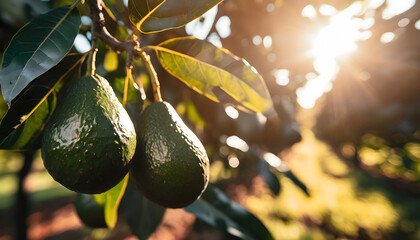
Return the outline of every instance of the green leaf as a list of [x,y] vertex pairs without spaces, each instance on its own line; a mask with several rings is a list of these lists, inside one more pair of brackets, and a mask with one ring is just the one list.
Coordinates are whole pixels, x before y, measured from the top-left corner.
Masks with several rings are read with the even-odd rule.
[[216,47],[207,41],[199,40],[192,37],[185,37],[183,38],[177,38],[166,41],[156,46],[152,47],[157,53],[160,62],[167,71],[182,81],[196,91],[217,102],[222,101],[222,97],[217,95],[219,90],[222,90],[245,107],[255,112],[260,112],[268,116],[273,116],[275,113],[270,95],[262,78],[253,67],[249,65],[246,61],[237,57],[225,49]]
[[265,160],[261,159],[259,161],[259,172],[272,192],[276,195],[278,195],[280,192],[281,186],[278,178],[276,174],[275,174],[271,171],[270,166]]
[[[26,118],[24,123],[13,126],[13,122],[19,122],[24,116],[20,119],[16,119],[19,110],[8,111],[2,121],[2,130],[7,129],[11,129],[12,131],[4,137],[1,138],[0,149],[18,149],[22,150],[32,148],[44,128],[46,123],[54,111],[57,101],[55,94],[51,94],[47,99],[47,101],[43,101],[33,113],[27,118]],[[46,93],[49,90],[41,86],[34,86],[22,95],[23,100],[18,99],[16,104],[12,105],[13,109],[19,109],[28,110],[27,106],[40,102],[36,99],[32,98],[33,93],[42,92]],[[1,136],[5,133],[1,132]]]
[[238,204],[234,202],[220,190],[209,185],[203,194],[200,199],[196,201],[184,209],[187,211],[193,213],[196,217],[210,225],[226,231],[232,235],[242,239],[266,240],[273,239],[273,237],[261,221],[252,214]]
[[305,184],[298,179],[294,173],[289,170],[283,172],[284,176],[288,178],[299,188],[308,196],[310,196],[310,194]]
[[19,98],[16,104],[12,105],[13,110],[8,112],[3,119],[2,122],[1,130],[8,129],[12,130],[7,134],[1,131],[1,135],[5,134],[6,136],[1,138],[0,149],[18,149],[22,150],[32,148],[44,128],[46,123],[51,116],[56,106],[56,94],[51,94],[47,99],[47,101],[43,101],[38,107],[29,117],[25,119],[24,123],[13,126],[13,122],[18,122],[25,117],[23,115],[21,119],[16,119],[19,110],[14,109],[19,109],[28,110],[27,106],[40,102],[32,97],[33,93],[42,92],[46,93],[49,89],[39,86],[35,86],[31,88],[21,96],[22,100]]
[[166,208],[160,206],[153,203],[145,198],[137,189],[131,181],[129,181],[126,192],[122,201],[123,214],[133,234],[137,236],[140,239],[147,239],[156,229],[161,222],[163,218]]
[[113,0],[103,0],[103,7],[104,9],[107,13],[113,20],[118,21],[120,18],[121,20],[120,13],[118,10],[126,6],[123,5],[123,1]]
[[104,207],[105,222],[110,229],[114,228],[117,222],[118,216],[118,208],[120,204],[122,198],[125,192],[127,185],[129,177],[128,173],[121,182],[111,189],[103,193],[99,194],[92,195],[99,205],[103,205]]
[[159,32],[167,29],[178,28],[199,17],[222,1],[223,0],[193,0],[195,1],[187,0],[129,0],[128,4],[129,16],[130,20],[140,31],[144,33]]
[[[66,57],[57,65],[31,82],[26,89],[18,96],[2,119],[0,126],[0,149],[20,149],[20,150],[32,148],[44,128],[45,124],[52,114],[55,108],[56,98],[55,94],[60,92],[57,83],[64,82],[73,76],[73,71],[80,63],[86,55],[78,54],[73,54]],[[51,89],[55,90],[53,93]],[[45,96],[51,94],[47,97]]]
[[69,51],[79,30],[80,22],[80,16],[76,7],[71,11],[70,6],[65,6],[54,9],[46,14],[37,16],[17,32],[11,41],[4,54],[0,76],[0,81],[3,97],[7,104],[10,106],[13,99],[33,80],[48,70],[59,62]]

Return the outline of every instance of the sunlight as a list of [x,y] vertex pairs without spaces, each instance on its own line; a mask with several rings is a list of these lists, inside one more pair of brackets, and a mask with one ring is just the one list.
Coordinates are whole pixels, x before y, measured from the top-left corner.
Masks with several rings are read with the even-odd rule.
[[185,29],[188,35],[190,35],[202,40],[206,39],[206,38],[209,34],[215,20],[218,11],[218,7],[216,6],[211,9],[202,16],[202,18],[198,18],[191,22],[187,24],[186,23]]
[[307,79],[308,81],[306,85],[296,91],[298,98],[297,100],[301,107],[308,109],[313,108],[317,99],[322,96],[325,92],[330,90],[332,86],[331,82],[334,80],[339,70],[339,66],[336,62],[337,58],[344,58],[349,54],[357,50],[357,46],[356,42],[362,38],[362,34],[359,32],[363,21],[352,17],[362,10],[362,6],[360,2],[355,2],[344,10],[332,16],[331,19],[330,24],[320,30],[314,41],[311,53],[314,58],[313,65],[318,74],[315,76]]
[[314,19],[316,16],[317,15],[316,10],[313,5],[308,5],[304,7],[301,14],[303,14],[301,15],[310,19]]
[[316,58],[329,59],[333,59],[341,55],[353,52],[357,49],[356,41],[359,37],[359,33],[358,24],[355,24],[355,20],[345,16],[337,16],[332,18],[331,23],[320,31],[314,42],[313,53]]
[[272,73],[276,80],[276,83],[281,86],[284,86],[288,85],[290,81],[289,76],[290,75],[289,70],[285,69],[276,69],[272,71]]
[[225,38],[229,36],[231,33],[231,27],[230,29],[231,22],[230,18],[227,16],[221,16],[217,22],[216,21],[215,27],[218,33],[221,38]]
[[264,160],[271,166],[275,168],[279,168],[282,164],[281,159],[273,153],[267,152],[262,155]]
[[240,138],[236,136],[229,136],[226,140],[226,144],[231,147],[234,148],[238,149],[244,152],[247,152],[249,150],[249,146],[245,141]]
[[381,43],[385,44],[390,42],[395,38],[395,34],[391,32],[386,32],[382,34],[380,39]]
[[[332,83],[339,71],[338,59],[342,60],[358,49],[357,42],[363,40],[370,38],[373,34],[368,29],[374,25],[375,21],[373,17],[362,19],[356,16],[364,11],[368,9],[375,9],[385,2],[383,0],[372,0],[363,2],[358,0],[345,9],[336,13],[334,8],[328,5],[323,6],[318,10],[321,15],[327,16],[331,16],[329,24],[320,30],[313,42],[313,47],[310,53],[314,58],[313,65],[317,73],[315,77],[307,78],[307,83],[296,91],[297,96],[297,100],[300,106],[306,109],[314,108],[317,99],[332,88]],[[387,5],[384,11],[383,19],[388,19],[410,9],[414,4],[416,0],[387,0]],[[302,15],[310,19],[314,19],[317,15],[317,11],[312,5],[307,5],[302,11]],[[394,32],[387,32],[382,35],[380,40],[384,44],[391,42],[395,37]],[[401,19],[398,23],[398,27],[403,27],[409,24],[409,19]],[[420,20],[414,24],[417,29],[420,29]],[[369,79],[371,76],[365,76],[364,79]]]
[[387,0],[387,6],[384,10],[382,14],[382,18],[385,19],[389,19],[393,17],[406,11],[412,7],[413,7],[416,1],[414,0]]
[[229,117],[233,119],[237,119],[239,117],[239,113],[238,110],[236,110],[233,106],[229,105],[228,104],[225,108],[225,112]]
[[229,166],[231,166],[233,168],[237,168],[239,166],[240,162],[236,155],[232,154],[228,156],[228,162]]

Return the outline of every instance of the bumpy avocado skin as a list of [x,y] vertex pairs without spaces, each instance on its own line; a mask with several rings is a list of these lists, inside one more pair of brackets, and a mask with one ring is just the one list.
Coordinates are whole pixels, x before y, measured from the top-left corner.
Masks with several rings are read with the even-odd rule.
[[183,122],[171,105],[166,102],[156,102],[148,106],[144,111],[141,116],[137,126],[139,130],[138,141],[139,142],[130,172],[134,183],[143,194],[152,201],[165,207],[172,208],[179,208],[187,206],[199,198],[207,186],[209,178],[209,161],[205,149],[199,140],[195,135]]
[[53,178],[64,186],[71,190],[82,193],[95,194],[104,192],[116,185],[125,175],[129,169],[129,164],[134,154],[136,145],[136,135],[134,127],[127,113],[113,91],[107,80],[99,76],[86,76],[76,80],[68,90],[46,127],[43,135],[41,151],[45,167]]
[[98,204],[92,196],[88,194],[77,193],[75,197],[74,204],[76,212],[82,222],[87,226],[94,228],[107,228],[104,213],[104,206]]

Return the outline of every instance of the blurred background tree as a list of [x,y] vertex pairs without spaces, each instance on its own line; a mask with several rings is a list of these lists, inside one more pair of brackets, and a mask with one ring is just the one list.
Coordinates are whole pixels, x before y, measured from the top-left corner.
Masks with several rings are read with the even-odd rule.
[[[212,162],[211,181],[260,218],[272,233],[275,239],[420,239],[420,51],[420,3],[414,0],[369,0],[361,1],[339,0],[225,0],[224,2],[184,28],[143,36],[143,43],[157,44],[167,39],[188,34],[226,48],[249,61],[265,79],[280,121],[236,110],[227,95],[225,105],[211,102],[182,84],[162,69],[157,68],[162,87],[162,96],[173,105],[186,122],[202,138]],[[13,234],[12,205],[17,204],[14,193],[26,190],[29,194],[30,205],[28,222],[30,239],[57,239],[96,238],[120,239],[131,235],[124,223],[112,231],[82,228],[71,204],[74,194],[55,183],[45,171],[37,151],[32,165],[23,159],[28,155],[7,151],[0,151],[0,239],[10,239]],[[45,12],[53,6],[73,2],[65,0],[50,1],[32,0],[1,0],[0,5],[0,57],[16,31],[35,15]],[[151,239],[229,239],[234,237],[210,227],[182,210],[166,211],[163,221]],[[103,46],[104,62],[98,64],[98,72],[109,80],[123,76],[125,57],[117,55]],[[107,9],[108,29],[122,40],[127,36],[113,19],[114,14],[126,20],[124,1],[107,0],[115,7]],[[89,19],[85,18],[81,33],[75,43],[75,50],[81,52],[89,50]],[[146,91],[150,91],[144,66],[137,61],[134,75],[144,82]],[[2,101],[2,112],[8,108]],[[118,90],[118,79],[113,86]]]

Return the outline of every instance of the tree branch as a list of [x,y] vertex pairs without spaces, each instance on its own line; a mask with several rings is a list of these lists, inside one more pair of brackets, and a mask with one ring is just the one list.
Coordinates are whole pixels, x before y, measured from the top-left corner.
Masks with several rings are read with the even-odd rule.
[[136,51],[140,48],[137,40],[132,38],[125,41],[121,41],[117,39],[109,33],[105,26],[105,21],[104,17],[103,12],[102,0],[90,0],[90,5],[92,21],[92,40],[98,39],[98,38],[105,42],[107,45],[117,53],[124,51],[128,52],[127,53],[127,59],[126,66],[130,69],[132,66],[132,57]]

